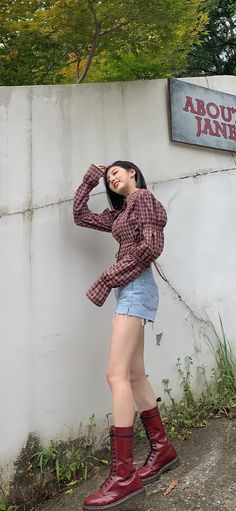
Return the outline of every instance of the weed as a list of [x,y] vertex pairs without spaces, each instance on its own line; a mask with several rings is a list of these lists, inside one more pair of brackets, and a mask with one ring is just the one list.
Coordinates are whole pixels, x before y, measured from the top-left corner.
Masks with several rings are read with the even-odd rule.
[[17,507],[12,505],[9,505],[4,503],[0,503],[0,511],[16,511],[17,509]]
[[93,429],[95,426],[95,417],[94,414],[90,417],[90,422],[87,428],[87,432],[86,436],[82,436],[78,440],[73,442],[68,445],[60,443],[56,446],[53,441],[49,447],[40,450],[33,455],[32,458],[34,466],[40,470],[40,475],[42,484],[45,485],[50,478],[56,479],[59,490],[69,484],[70,487],[78,483],[78,481],[87,480],[88,472],[90,468],[94,466],[93,460],[94,462],[93,452],[95,439],[93,435]]
[[74,487],[87,478],[90,470],[96,465],[98,461],[94,454],[95,450],[95,437],[94,433],[95,423],[95,416],[93,414],[85,431],[80,427],[79,437],[75,440],[67,442],[53,442],[47,447],[41,447],[39,439],[35,435],[30,435],[27,444],[16,463],[16,472],[10,487],[9,494],[0,505],[0,511],[31,510],[40,505],[48,499],[54,497],[60,492],[72,493]]
[[215,366],[212,370],[212,374],[208,382],[206,375],[206,368],[202,365],[197,368],[202,380],[204,389],[199,398],[194,395],[190,385],[191,373],[190,369],[193,364],[193,359],[189,356],[184,358],[184,368],[179,357],[177,360],[177,369],[180,377],[183,390],[183,396],[181,400],[177,402],[172,396],[168,378],[162,381],[165,393],[169,396],[172,405],[168,407],[163,403],[160,408],[170,436],[177,436],[185,438],[191,434],[191,428],[205,426],[210,418],[225,415],[229,417],[236,415],[236,360],[230,343],[226,338],[221,318],[220,317],[221,335],[218,334],[213,324],[210,324],[215,335],[216,339],[216,347],[208,336],[204,335],[207,340],[214,355],[215,362]]
[[215,328],[213,324],[211,324],[213,330],[217,340],[217,344],[216,349],[214,346],[209,337],[205,335],[211,350],[213,353],[215,360],[215,366],[212,371],[214,376],[215,384],[215,388],[216,392],[220,399],[225,405],[230,407],[231,403],[235,401],[236,389],[236,360],[230,343],[226,338],[221,317],[219,316],[221,331],[221,336],[217,333]]

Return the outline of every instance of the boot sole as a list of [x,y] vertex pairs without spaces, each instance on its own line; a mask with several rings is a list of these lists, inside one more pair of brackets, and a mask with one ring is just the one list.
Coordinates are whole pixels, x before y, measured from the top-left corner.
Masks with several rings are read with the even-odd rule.
[[146,485],[153,482],[158,480],[161,476],[163,474],[166,472],[173,470],[179,466],[180,465],[180,461],[178,457],[175,458],[175,459],[170,462],[160,469],[158,473],[154,475],[144,479],[143,477],[142,479],[143,485]]
[[103,506],[82,506],[83,511],[96,511],[96,510],[100,511],[112,509],[113,510],[119,508],[122,504],[126,504],[128,502],[132,501],[132,503],[135,502],[139,501],[141,497],[145,497],[146,493],[144,488],[141,489],[136,491],[111,504],[110,504]]

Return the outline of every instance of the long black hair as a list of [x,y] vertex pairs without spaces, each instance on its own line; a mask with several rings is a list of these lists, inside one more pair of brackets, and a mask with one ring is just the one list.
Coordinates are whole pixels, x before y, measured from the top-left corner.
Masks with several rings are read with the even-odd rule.
[[107,173],[110,168],[114,166],[118,166],[128,171],[128,170],[132,169],[136,172],[135,176],[136,186],[138,188],[147,188],[147,186],[143,175],[139,168],[133,163],[129,161],[121,161],[117,160],[106,168],[104,175],[104,182],[109,203],[113,209],[117,210],[121,210],[122,208],[125,197],[114,192],[110,189],[107,180]]

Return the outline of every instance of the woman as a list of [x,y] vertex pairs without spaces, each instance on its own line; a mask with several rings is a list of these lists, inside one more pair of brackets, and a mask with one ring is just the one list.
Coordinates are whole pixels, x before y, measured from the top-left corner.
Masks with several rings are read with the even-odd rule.
[[[74,221],[78,225],[112,233],[113,237],[119,242],[119,250],[116,263],[103,272],[85,294],[96,306],[102,306],[111,290],[114,287],[117,302],[114,318],[107,373],[107,378],[112,394],[114,426],[110,427],[110,435],[112,458],[111,470],[108,478],[96,493],[85,498],[83,510],[104,510],[113,509],[128,501],[137,499],[145,493],[144,485],[156,480],[166,471],[174,468],[179,464],[177,454],[167,437],[157,408],[155,395],[145,374],[144,361],[144,327],[147,321],[154,322],[158,304],[158,289],[152,273],[151,264],[162,252],[164,243],[163,230],[167,221],[166,211],[162,205],[147,188],[143,175],[137,166],[131,162],[117,161],[108,167],[92,164],[84,175],[83,181],[76,191],[73,205]],[[151,450],[143,466],[135,470],[133,463],[133,436],[134,402],[138,410],[150,444]],[[91,213],[87,205],[90,191],[99,184],[99,177],[103,177],[109,201],[113,209],[106,209],[100,214]]]

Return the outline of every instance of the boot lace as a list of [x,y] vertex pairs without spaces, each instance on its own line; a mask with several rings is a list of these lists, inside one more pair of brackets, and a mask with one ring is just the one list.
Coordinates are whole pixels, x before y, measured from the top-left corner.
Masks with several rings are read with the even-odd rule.
[[[111,467],[110,472],[108,477],[101,486],[100,488],[105,487],[107,487],[111,480],[115,477],[116,471],[117,462],[116,457],[115,449],[115,445],[112,436],[111,439]],[[105,440],[110,437],[108,436]]]
[[142,420],[146,433],[147,437],[151,447],[149,452],[147,456],[143,465],[145,465],[149,462],[147,461],[152,461],[156,455],[157,449],[155,449],[155,445],[153,444],[152,443],[151,437],[149,429],[148,424],[143,421]]

